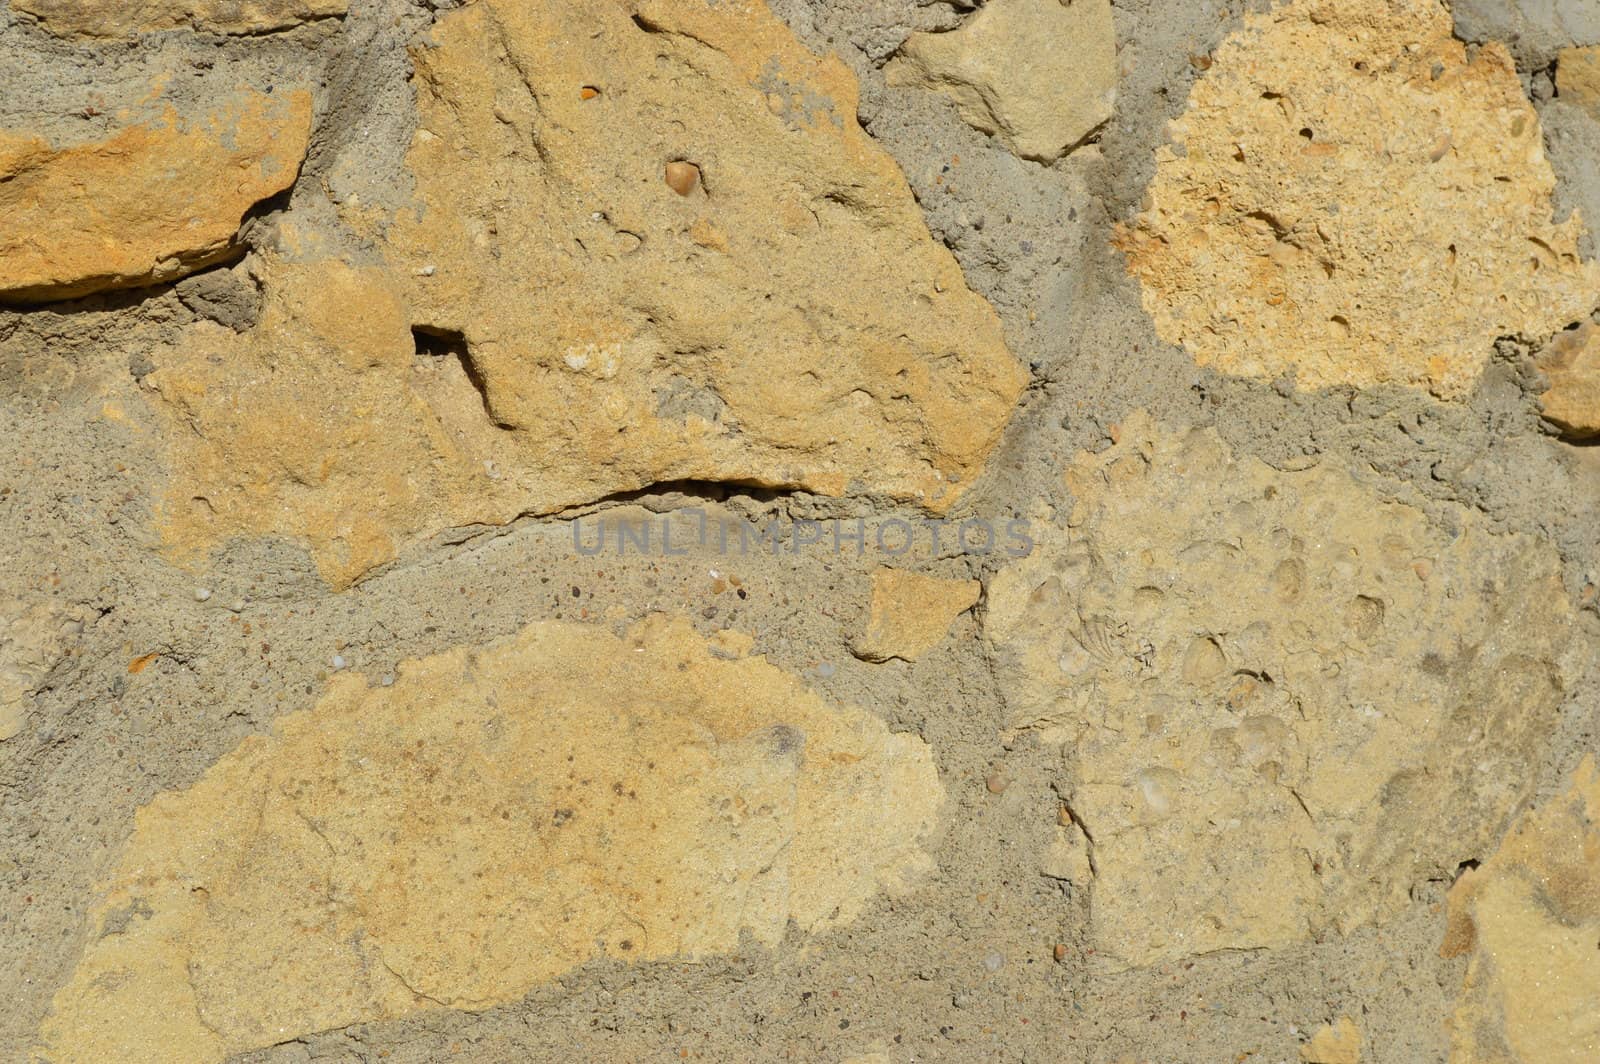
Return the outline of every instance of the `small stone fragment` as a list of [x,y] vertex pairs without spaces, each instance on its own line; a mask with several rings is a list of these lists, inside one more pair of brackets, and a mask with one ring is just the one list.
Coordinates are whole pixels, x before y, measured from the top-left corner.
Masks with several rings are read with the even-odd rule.
[[120,37],[165,30],[186,29],[219,34],[254,35],[287,29],[308,21],[346,15],[349,0],[128,0],[109,3],[104,0],[11,0],[13,10],[35,16],[47,31],[61,36]]
[[1321,1026],[1310,1040],[1300,1048],[1300,1055],[1305,1064],[1360,1064],[1361,1050],[1361,1034],[1354,1022],[1348,1016],[1341,1016],[1335,1024]]
[[[684,620],[653,616],[620,638],[603,628],[565,622],[537,622],[507,640],[403,663],[392,686],[370,686],[360,674],[340,673],[315,707],[278,719],[271,734],[248,738],[187,790],[163,793],[139,812],[133,834],[93,913],[83,955],[42,1030],[42,1053],[57,1064],[213,1063],[306,1034],[439,1008],[482,1011],[593,959],[690,962],[736,950],[744,938],[772,948],[788,935],[850,923],[878,893],[904,894],[933,868],[925,849],[944,797],[928,746],[855,707],[834,705],[764,659],[720,660]],[[109,922],[128,911],[144,914],[106,935]]]
[[1600,119],[1600,44],[1586,47],[1563,49],[1559,56],[1556,74],[1556,84],[1559,97],[1562,101],[1574,104],[1590,112],[1596,119]]
[[665,169],[665,180],[669,187],[681,196],[688,196],[698,186],[700,179],[700,170],[694,164],[682,161],[673,161],[668,163]]
[[881,662],[894,658],[912,661],[942,641],[956,617],[976,604],[983,588],[979,581],[942,578],[905,570],[881,567],[873,573],[870,612],[867,628],[852,644],[852,652],[864,661]]
[[1600,772],[1592,755],[1583,760],[1567,793],[1523,814],[1490,860],[1463,873],[1449,893],[1447,927],[1441,953],[1445,956],[1470,954],[1462,991],[1450,1027],[1453,1064],[1589,1064],[1600,1059]]
[[1092,878],[1092,863],[1090,858],[1088,841],[1081,828],[1074,824],[1064,827],[1056,827],[1052,845],[1047,854],[1042,872],[1047,877],[1083,885],[1088,884]]
[[1560,332],[1539,356],[1538,365],[1550,381],[1550,387],[1541,397],[1544,417],[1559,429],[1564,437],[1575,440],[1587,440],[1600,435],[1600,326],[1585,321],[1578,329]]
[[1273,381],[1293,372],[1301,389],[1391,383],[1425,389],[1443,399],[1462,399],[1472,390],[1499,336],[1548,336],[1594,310],[1600,265],[1580,258],[1581,217],[1552,221],[1555,176],[1545,155],[1543,130],[1504,45],[1488,42],[1469,59],[1440,0],[1295,0],[1246,18],[1214,53],[1214,64],[1193,86],[1186,111],[1170,125],[1174,147],[1161,147],[1145,211],[1116,237],[1163,340],[1184,346],[1197,362],[1230,374]]
[[1116,42],[1110,0],[991,0],[954,32],[913,34],[884,71],[890,85],[930,88],[952,96],[964,121],[975,128],[998,138],[1020,157],[1051,163],[1075,147],[1112,116],[1116,92]]
[[244,91],[214,106],[207,115],[181,116],[171,107],[160,121],[126,127],[103,141],[58,148],[24,131],[0,130],[0,256],[0,301],[63,300],[102,290],[172,281],[232,255],[240,225],[249,208],[293,185],[306,152],[311,128],[311,94],[302,89],[269,94]]

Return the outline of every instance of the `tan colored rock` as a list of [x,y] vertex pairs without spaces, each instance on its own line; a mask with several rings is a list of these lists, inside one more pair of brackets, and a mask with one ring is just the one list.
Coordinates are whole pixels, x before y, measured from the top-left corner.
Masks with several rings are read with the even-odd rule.
[[208,321],[192,325],[180,347],[151,352],[156,371],[144,378],[167,425],[172,479],[159,516],[164,539],[181,562],[232,536],[277,534],[308,543],[326,580],[338,588],[394,556],[400,546],[430,530],[480,520],[511,520],[522,506],[494,463],[516,461],[516,455],[487,420],[466,363],[448,354],[417,356],[404,301],[386,271],[331,262],[288,264],[268,255],[255,265],[264,293],[258,326],[244,335]]
[[[202,551],[233,535],[273,532],[305,539],[331,581],[346,584],[415,540],[452,526],[543,514],[658,483],[692,478],[837,495],[870,491],[942,511],[973,482],[1000,436],[1027,375],[1007,351],[994,310],[967,288],[952,255],[933,242],[902,174],[856,124],[856,82],[838,59],[812,56],[762,4],[708,6],[599,0],[538,5],[490,0],[443,14],[416,60],[422,123],[409,155],[419,202],[391,222],[384,245],[391,272],[262,262],[265,307],[259,327],[243,339],[197,325],[151,383],[171,402],[174,487],[166,515],[167,538],[180,553]],[[673,160],[692,161],[701,178],[682,195],[663,176]],[[347,307],[371,305],[356,323]]]
[[1472,390],[1497,336],[1546,337],[1594,310],[1600,266],[1579,259],[1580,218],[1551,223],[1554,175],[1545,157],[1539,117],[1524,96],[1509,53],[1496,42],[1481,47],[1470,62],[1439,0],[1299,0],[1246,18],[1244,27],[1224,40],[1170,132],[1177,147],[1161,148],[1146,210],[1117,237],[1161,336],[1224,373],[1270,379],[1294,372],[1303,386],[1400,384],[1457,400]]
[[1088,841],[1083,832],[1075,823],[1057,827],[1042,870],[1045,876],[1086,886],[1091,882],[1093,873]]
[[68,651],[68,627],[81,625],[81,618],[52,601],[25,602],[15,598],[0,598],[0,743],[13,738],[23,730],[32,698],[47,676]]
[[1361,1034],[1355,1023],[1348,1016],[1341,1016],[1335,1024],[1321,1026],[1309,1041],[1300,1048],[1300,1055],[1305,1064],[1360,1064],[1361,1054]]
[[1559,333],[1541,354],[1537,364],[1550,381],[1550,388],[1540,397],[1544,416],[1561,430],[1563,435],[1572,439],[1589,439],[1600,435],[1600,328],[1587,321],[1577,329]]
[[1117,82],[1115,33],[1110,0],[990,0],[953,32],[912,34],[884,71],[890,86],[921,86],[953,97],[963,120],[980,131],[999,138],[1015,155],[1050,163],[1073,149],[1113,115]]
[[219,34],[258,34],[290,28],[304,22],[347,14],[349,0],[114,0],[12,0],[12,10],[34,16],[50,32],[63,36],[122,37],[149,32],[187,28]]
[[1465,872],[1450,891],[1448,928],[1442,951],[1448,957],[1470,952],[1464,986],[1450,1025],[1452,1064],[1586,1064],[1600,1058],[1600,841],[1600,774],[1591,755],[1579,768],[1568,793],[1524,814],[1489,862]]
[[774,947],[792,923],[805,933],[852,921],[882,891],[901,892],[932,866],[924,850],[943,796],[927,746],[858,709],[829,705],[794,677],[759,659],[719,660],[685,621],[655,617],[618,638],[602,627],[544,621],[490,647],[460,649],[405,664],[390,688],[341,675],[314,708],[281,718],[271,735],[249,738],[188,790],[161,795],[139,813],[134,833],[96,908],[85,952],[43,1029],[42,1046],[56,1064],[181,1061],[200,1064],[323,1030],[436,1008],[481,1009],[523,997],[530,988],[594,959],[690,961],[736,950],[742,935]]
[[[859,486],[937,507],[949,506],[982,467],[1025,383],[1025,373],[1007,351],[994,310],[968,289],[953,257],[933,241],[899,168],[856,124],[857,84],[841,60],[810,54],[763,4],[687,5],[666,0],[596,0],[544,5],[488,0],[444,15],[431,34],[438,45],[415,54],[422,124],[409,154],[420,208],[402,213],[390,230],[389,259],[406,274],[416,323],[462,335],[480,374],[493,421],[538,441],[540,508],[667,479],[706,478],[839,494]],[[686,197],[661,177],[674,159],[695,164],[701,179]]]
[[868,661],[880,662],[895,658],[911,661],[935,647],[944,639],[955,619],[976,604],[983,588],[979,581],[944,578],[881,566],[873,573],[869,619],[866,630],[853,641],[852,652]]
[[1556,80],[1558,95],[1562,100],[1584,108],[1600,120],[1600,44],[1586,47],[1566,48],[1559,53],[1556,72]]
[[1076,502],[1064,532],[1034,531],[1038,549],[990,581],[986,625],[1012,724],[1065,744],[1075,786],[1067,802],[1094,846],[1089,930],[1098,955],[1116,966],[1141,966],[1217,950],[1284,946],[1330,929],[1347,930],[1406,907],[1415,881],[1448,873],[1495,838],[1529,787],[1564,695],[1571,617],[1554,549],[1530,538],[1494,536],[1474,510],[1452,510],[1447,528],[1332,466],[1287,473],[1233,454],[1213,431],[1169,429],[1140,413],[1120,426],[1118,445],[1074,460],[1065,479]]
[[230,256],[243,217],[251,207],[291,186],[296,178],[310,138],[312,101],[309,92],[294,89],[269,95],[245,90],[223,101],[201,116],[181,116],[170,107],[160,121],[128,126],[103,141],[59,148],[30,133],[0,129],[0,247],[0,301],[59,300],[103,290],[170,281]]

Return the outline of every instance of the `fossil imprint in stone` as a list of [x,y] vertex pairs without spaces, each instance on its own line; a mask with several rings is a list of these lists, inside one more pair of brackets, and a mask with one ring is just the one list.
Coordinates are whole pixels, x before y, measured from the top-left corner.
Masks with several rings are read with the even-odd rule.
[[459,649],[404,664],[392,686],[369,686],[360,676],[340,676],[313,709],[283,717],[270,735],[249,738],[187,790],[161,795],[139,813],[135,830],[92,917],[88,944],[72,979],[59,993],[42,1038],[56,1064],[209,1061],[310,1033],[434,1008],[487,1009],[593,959],[692,960],[735,950],[742,934],[773,947],[792,923],[803,933],[851,922],[880,892],[901,893],[932,869],[925,848],[944,797],[928,746],[856,708],[830,705],[791,675],[758,658],[729,660],[738,639],[707,643],[683,620],[654,616],[619,637],[597,626],[545,621],[490,647]]
[[1146,208],[1118,237],[1161,336],[1224,373],[1271,379],[1294,373],[1304,387],[1398,383],[1456,400],[1471,391],[1497,337],[1516,334],[1537,341],[1588,315],[1600,300],[1600,267],[1578,256],[1582,219],[1552,221],[1553,173],[1544,153],[1542,127],[1503,45],[1487,43],[1470,60],[1439,0],[1297,0],[1250,16],[1216,51],[1160,153]]
[[1066,528],[1041,537],[1038,551],[1000,572],[991,584],[987,625],[1012,723],[1063,742],[1075,770],[1071,809],[1093,847],[1090,932],[1098,953],[1118,965],[1139,966],[1216,950],[1286,946],[1330,928],[1345,930],[1403,908],[1415,880],[1453,872],[1458,862],[1489,847],[1529,789],[1568,682],[1571,614],[1554,549],[1528,536],[1494,536],[1474,512],[1455,510],[1447,528],[1332,467],[1287,473],[1230,452],[1212,430],[1175,431],[1140,413],[1121,425],[1119,445],[1073,461],[1065,480],[1076,502]]

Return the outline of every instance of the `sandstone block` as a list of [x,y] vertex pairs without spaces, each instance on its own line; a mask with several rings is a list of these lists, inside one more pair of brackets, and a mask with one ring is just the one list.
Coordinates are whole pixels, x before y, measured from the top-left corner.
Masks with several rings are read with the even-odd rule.
[[1600,120],[1600,45],[1592,45],[1587,47],[1563,49],[1560,54],[1556,72],[1556,81],[1558,93],[1561,98],[1584,108]]
[[1174,146],[1161,148],[1146,210],[1117,238],[1161,336],[1224,373],[1269,379],[1295,373],[1303,386],[1401,384],[1457,400],[1471,391],[1498,336],[1546,337],[1593,311],[1600,267],[1578,256],[1582,219],[1551,221],[1554,174],[1545,156],[1541,125],[1503,45],[1486,43],[1470,61],[1439,0],[1298,0],[1254,15],[1219,47],[1171,130]]
[[171,281],[232,255],[240,224],[251,207],[293,185],[305,155],[311,130],[312,103],[309,91],[295,90],[268,95],[247,90],[221,102],[204,115],[181,116],[171,108],[160,121],[128,126],[105,140],[59,148],[25,131],[0,130],[0,213],[7,221],[0,235],[0,301],[61,300],[97,291]]
[[1541,397],[1544,416],[1561,430],[1565,437],[1581,440],[1600,436],[1600,328],[1586,321],[1579,329],[1559,333],[1541,355],[1537,364],[1550,380],[1550,387]]
[[1284,946],[1330,929],[1347,930],[1403,908],[1417,879],[1448,874],[1495,837],[1526,793],[1566,690],[1571,614],[1553,547],[1530,538],[1495,536],[1474,512],[1461,509],[1446,528],[1334,467],[1287,473],[1233,454],[1211,430],[1172,430],[1140,414],[1120,426],[1121,442],[1101,454],[1081,454],[1065,475],[1075,503],[1066,532],[1041,535],[1035,554],[1004,569],[989,584],[987,625],[1012,723],[1067,744],[1073,817],[1092,841],[1091,935],[1098,953],[1117,966],[1141,966],[1216,950]]
[[852,921],[880,892],[902,893],[932,867],[925,850],[943,798],[929,748],[856,708],[828,704],[797,679],[760,659],[724,660],[684,621],[654,617],[619,638],[601,627],[543,621],[498,644],[452,651],[405,664],[389,688],[342,674],[313,708],[281,718],[270,735],[249,738],[188,790],[161,795],[145,808],[96,909],[80,966],[56,999],[41,1042],[57,1064],[181,1061],[202,1064],[313,1032],[435,1008],[487,1009],[593,959],[690,961],[736,950],[742,936],[776,947],[791,923],[805,933]]
[[955,618],[975,605],[981,593],[979,581],[950,579],[882,566],[873,573],[870,612],[867,628],[852,644],[853,653],[866,660],[880,662],[895,658],[911,661],[930,650],[943,640]]
[[[320,262],[260,262],[265,297],[258,326],[238,337],[198,325],[177,349],[152,356],[173,446],[174,484],[163,525],[178,552],[203,550],[230,536],[274,532],[306,541],[331,582],[345,585],[409,544],[452,526],[542,514],[664,482],[692,479],[838,495],[868,491],[942,512],[973,483],[999,439],[1028,375],[1006,349],[996,313],[967,287],[953,256],[934,241],[898,167],[856,124],[856,81],[839,59],[813,56],[762,4],[711,5],[601,0],[536,5],[488,0],[445,13],[415,56],[422,124],[409,151],[417,201],[375,235],[388,265],[357,270]],[[692,165],[696,180],[668,184],[672,162]]]
[[1117,83],[1115,35],[1110,0],[991,0],[952,32],[912,34],[884,72],[890,85],[925,87],[952,96],[964,121],[975,128],[1000,139],[1011,151],[1024,158],[1050,163],[1077,146],[1113,114]]

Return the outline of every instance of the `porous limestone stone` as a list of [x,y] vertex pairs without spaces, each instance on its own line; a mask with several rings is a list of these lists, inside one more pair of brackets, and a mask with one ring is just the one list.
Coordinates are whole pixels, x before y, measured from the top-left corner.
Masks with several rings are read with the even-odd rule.
[[309,146],[313,104],[309,91],[288,89],[271,94],[244,90],[217,103],[204,114],[181,116],[170,106],[160,120],[127,126],[104,140],[58,148],[26,131],[0,130],[0,277],[0,301],[59,300],[102,290],[171,281],[232,255],[237,233],[249,208],[291,186]]
[[1548,337],[1595,308],[1600,266],[1579,259],[1580,217],[1552,223],[1553,173],[1544,153],[1541,125],[1503,45],[1486,43],[1470,61],[1439,0],[1297,0],[1253,15],[1217,49],[1160,153],[1146,208],[1117,238],[1162,338],[1185,347],[1199,363],[1230,374],[1269,379],[1296,373],[1302,386],[1400,384],[1456,400],[1471,391],[1498,336]]
[[31,699],[45,678],[66,653],[69,644],[68,626],[81,625],[81,619],[53,601],[25,602],[16,598],[2,598],[0,602],[0,743],[13,738],[21,732],[26,722]]
[[1305,1064],[1360,1064],[1361,1054],[1361,1034],[1355,1023],[1348,1016],[1341,1016],[1335,1024],[1325,1024],[1318,1029],[1307,1043],[1300,1048],[1300,1055]]
[[1441,952],[1447,957],[1470,953],[1463,989],[1450,1023],[1451,1064],[1586,1064],[1600,1058],[1600,849],[1600,774],[1591,755],[1579,766],[1568,793],[1524,814],[1489,862],[1463,873],[1450,892],[1447,930]]
[[724,660],[683,620],[656,616],[618,638],[608,628],[539,621],[508,640],[404,663],[388,688],[340,674],[314,708],[281,718],[270,735],[250,737],[187,790],[161,795],[139,812],[134,832],[93,913],[87,947],[42,1030],[42,1049],[55,1064],[206,1063],[309,1033],[436,1008],[477,1010],[522,998],[530,988],[594,959],[691,961],[736,950],[743,936],[776,947],[791,923],[804,933],[850,922],[880,893],[906,890],[932,867],[924,848],[943,798],[929,748],[859,709],[828,704],[791,675],[757,658]]
[[1600,44],[1586,47],[1563,49],[1559,56],[1556,74],[1557,91],[1561,99],[1584,108],[1600,120]]
[[12,10],[34,16],[46,30],[61,36],[122,37],[148,32],[185,28],[220,34],[250,35],[282,30],[315,19],[342,16],[348,11],[348,0],[113,0],[12,0]]
[[983,586],[978,581],[946,578],[881,566],[873,573],[869,617],[866,629],[852,643],[852,652],[867,661],[882,662],[894,658],[911,661],[930,650],[944,639],[955,619],[978,601]]
[[1600,436],[1600,328],[1587,321],[1577,329],[1558,334],[1540,355],[1537,365],[1550,381],[1550,387],[1541,397],[1543,415],[1568,438],[1581,440]]
[[884,71],[890,86],[921,86],[953,97],[962,119],[980,131],[999,138],[1015,155],[1049,163],[1073,149],[1113,115],[1117,82],[1115,33],[1110,0],[991,0],[952,32],[912,34]]
[[[1027,380],[1006,347],[995,311],[967,288],[954,258],[932,239],[902,174],[856,124],[856,82],[839,59],[814,57],[761,3],[717,6],[607,0],[534,5],[490,0],[444,13],[415,55],[421,121],[409,154],[418,200],[375,234],[388,266],[353,270],[306,255],[307,233],[285,239],[290,265],[264,258],[262,320],[239,338],[199,324],[176,350],[151,357],[164,370],[149,381],[168,400],[174,473],[166,536],[179,553],[206,549],[230,536],[273,532],[305,539],[331,582],[345,585],[411,542],[451,527],[547,513],[663,482],[701,480],[838,495],[866,491],[940,511],[950,506],[979,474]],[[684,195],[667,184],[667,163],[692,160],[701,178]]]
[[1232,453],[1213,431],[1171,429],[1138,412],[1115,430],[1121,441],[1101,454],[1080,454],[1065,473],[1075,503],[1065,530],[1034,532],[1039,547],[990,581],[986,625],[1011,723],[1065,743],[1073,782],[1067,804],[1091,843],[1094,868],[1089,931],[1098,955],[1117,967],[1141,966],[1217,950],[1284,946],[1333,928],[1344,931],[1402,908],[1415,881],[1448,873],[1491,841],[1526,795],[1565,691],[1571,614],[1553,547],[1530,538],[1494,536],[1474,511],[1454,510],[1442,525],[1330,465],[1289,473]]

